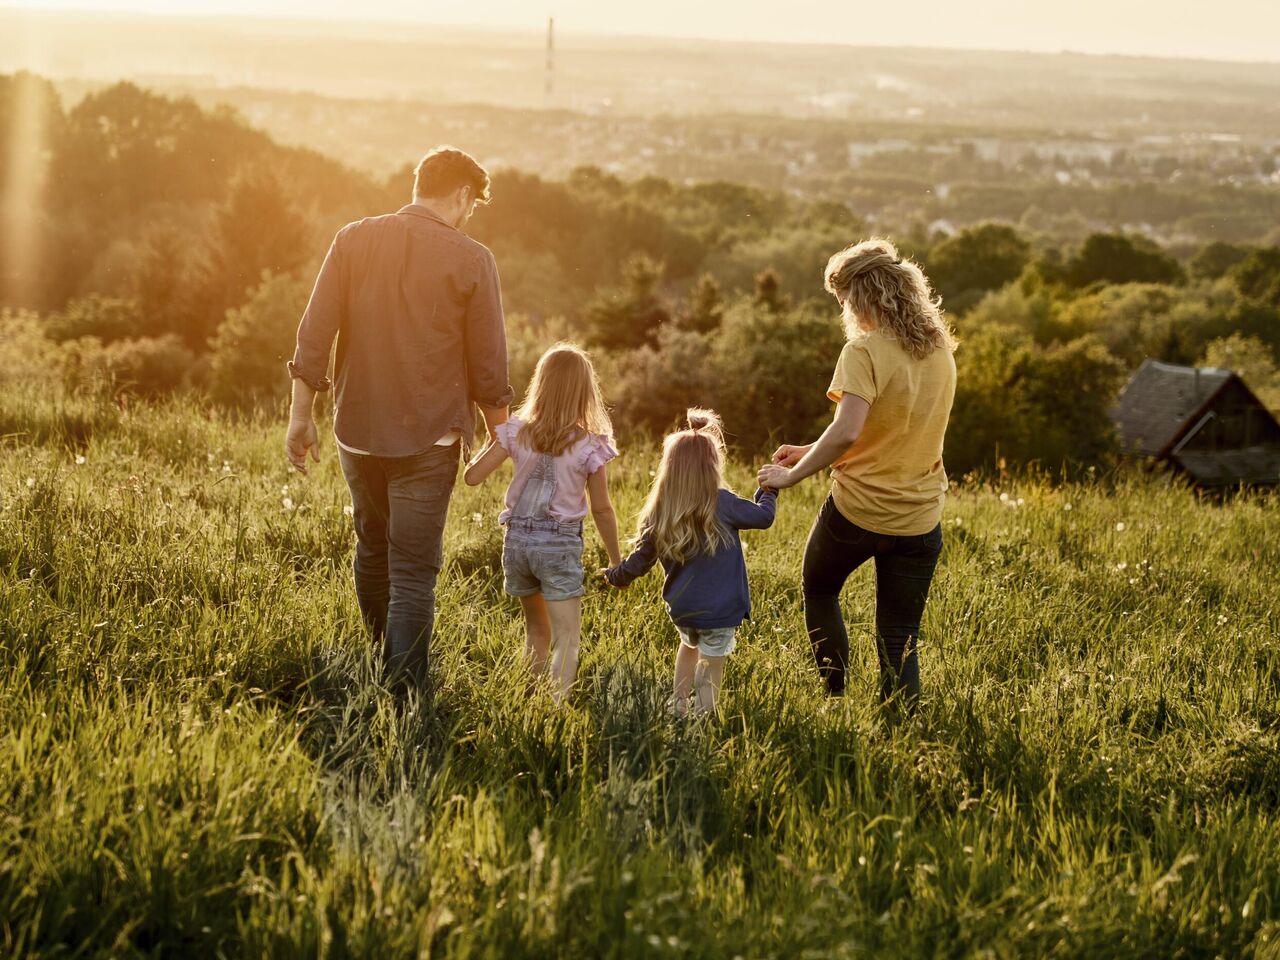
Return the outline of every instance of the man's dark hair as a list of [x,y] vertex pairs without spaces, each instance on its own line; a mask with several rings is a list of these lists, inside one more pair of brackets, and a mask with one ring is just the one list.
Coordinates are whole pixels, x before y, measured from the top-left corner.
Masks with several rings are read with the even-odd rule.
[[486,204],[491,200],[489,174],[473,157],[461,150],[447,146],[440,146],[427,153],[419,163],[415,171],[414,192],[415,197],[433,198],[446,196],[461,187],[470,186],[477,203]]

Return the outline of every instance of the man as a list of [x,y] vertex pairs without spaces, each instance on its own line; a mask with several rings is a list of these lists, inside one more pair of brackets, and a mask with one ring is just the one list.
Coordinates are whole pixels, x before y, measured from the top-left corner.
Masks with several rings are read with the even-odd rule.
[[[293,379],[292,412],[284,446],[291,464],[305,474],[308,454],[317,463],[320,452],[312,405],[318,392],[335,388],[334,429],[341,465],[352,495],[357,542],[353,573],[360,610],[376,641],[382,639],[385,668],[392,674],[425,680],[448,502],[455,482],[462,441],[469,442],[474,425],[473,402],[480,407],[490,433],[506,419],[511,398],[498,274],[491,251],[461,232],[477,204],[489,202],[489,175],[471,156],[457,149],[441,147],[426,154],[416,169],[413,202],[392,214],[348,224],[335,236],[298,329],[296,351],[288,369]],[[333,382],[327,378],[329,350],[337,336]]]

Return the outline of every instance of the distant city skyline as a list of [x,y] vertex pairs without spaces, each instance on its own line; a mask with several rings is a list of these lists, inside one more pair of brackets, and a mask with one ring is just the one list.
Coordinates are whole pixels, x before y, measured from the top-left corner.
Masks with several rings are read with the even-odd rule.
[[1272,0],[1160,0],[1086,0],[1049,4],[1025,0],[917,0],[909,7],[879,3],[837,3],[830,0],[793,0],[786,4],[716,0],[652,0],[642,5],[614,5],[592,0],[549,0],[544,5],[523,0],[474,0],[465,4],[440,0],[365,0],[356,7],[345,0],[0,0],[0,6],[13,9],[294,18],[373,22],[405,21],[455,26],[543,30],[548,16],[554,16],[561,34],[604,34],[741,41],[1044,51],[1072,50],[1086,53],[1280,62],[1280,5]]

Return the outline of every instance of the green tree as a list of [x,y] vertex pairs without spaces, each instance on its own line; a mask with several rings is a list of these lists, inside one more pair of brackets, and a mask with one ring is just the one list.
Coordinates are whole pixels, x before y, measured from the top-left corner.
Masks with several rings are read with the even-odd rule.
[[675,321],[680,328],[702,333],[711,332],[719,327],[724,315],[724,305],[719,286],[710,274],[704,274],[699,279],[690,292],[683,306],[676,314]]
[[283,275],[294,273],[308,258],[310,232],[306,222],[296,210],[273,175],[259,171],[246,173],[234,182],[227,200],[216,212],[212,238],[204,271],[203,298],[203,318],[183,331],[193,346],[203,346],[229,309],[245,302],[249,292],[262,281],[264,273]]
[[310,292],[307,282],[288,275],[268,275],[261,282],[244,305],[230,310],[210,343],[210,386],[213,396],[221,402],[234,406],[273,405],[283,402],[289,390],[289,380],[284,372],[287,359],[292,355],[297,326]]
[[1229,336],[1209,341],[1197,365],[1231,370],[1238,374],[1266,406],[1274,412],[1280,411],[1280,370],[1277,366],[1275,356],[1265,343],[1256,337],[1234,333]]
[[1124,235],[1102,233],[1089,236],[1080,249],[1066,264],[1065,279],[1072,287],[1081,288],[1098,282],[1116,284],[1137,282],[1179,284],[1185,281],[1185,273],[1177,261],[1146,240],[1136,240]]
[[1214,241],[1202,247],[1188,265],[1188,271],[1191,277],[1198,279],[1216,280],[1227,274],[1229,270],[1248,256],[1250,251],[1248,247],[1221,241]]
[[930,251],[926,261],[929,278],[951,312],[960,312],[972,305],[985,292],[998,289],[1018,278],[1030,260],[1030,245],[1014,228],[1002,224],[988,223],[965,229],[938,244]]
[[593,344],[609,349],[633,349],[643,345],[656,343],[659,329],[672,318],[659,293],[664,271],[663,265],[643,255],[637,255],[627,262],[623,271],[622,287],[599,294],[586,310],[587,339]]
[[1280,246],[1256,248],[1229,272],[1229,277],[1243,296],[1276,307],[1280,307]]
[[753,301],[755,306],[771,314],[780,314],[790,309],[791,299],[782,292],[779,277],[775,270],[768,268],[755,275]]

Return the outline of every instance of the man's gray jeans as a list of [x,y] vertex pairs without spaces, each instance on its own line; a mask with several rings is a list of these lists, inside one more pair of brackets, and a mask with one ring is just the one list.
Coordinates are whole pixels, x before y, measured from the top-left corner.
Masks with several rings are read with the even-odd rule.
[[396,458],[354,454],[339,448],[340,462],[352,495],[357,543],[354,565],[355,586],[361,613],[376,642],[382,640],[385,669],[389,677],[425,682],[434,621],[436,581],[443,561],[443,537],[448,507],[458,471],[460,443],[434,447],[421,454]]

